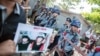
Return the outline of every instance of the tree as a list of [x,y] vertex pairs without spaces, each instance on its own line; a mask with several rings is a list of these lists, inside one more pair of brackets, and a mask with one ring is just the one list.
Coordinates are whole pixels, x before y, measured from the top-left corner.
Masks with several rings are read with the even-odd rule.
[[88,3],[95,4],[96,4],[100,6],[100,0],[87,0],[90,2]]
[[[62,2],[58,3],[58,5],[61,9],[62,10],[67,10],[68,8],[68,6],[73,5],[73,2],[79,3],[81,1],[79,0],[59,0],[59,1],[60,1]],[[58,0],[44,0],[45,1],[46,1],[47,6],[51,7],[56,4],[54,3],[57,1],[58,1]]]
[[83,13],[82,12],[83,18],[84,16],[86,20],[90,21],[90,23],[94,26],[94,30],[99,33],[100,33],[100,8],[94,8],[92,11],[92,13],[85,13],[87,12]]
[[100,14],[100,8],[92,8],[92,12],[99,12]]

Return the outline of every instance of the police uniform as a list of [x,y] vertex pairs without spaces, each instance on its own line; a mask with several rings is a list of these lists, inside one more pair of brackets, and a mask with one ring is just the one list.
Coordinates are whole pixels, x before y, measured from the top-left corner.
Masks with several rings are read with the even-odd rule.
[[40,26],[44,26],[43,27],[48,23],[48,19],[52,16],[50,15],[47,16],[41,21]]
[[56,18],[50,18],[45,26],[45,27],[52,28],[53,24],[56,22]]
[[[68,39],[73,43],[76,45],[79,43],[79,36],[77,32],[73,32],[71,28],[69,31],[64,32],[64,35],[62,36],[64,36]],[[65,41],[60,45],[59,44],[59,48],[63,49],[64,51],[64,53],[65,51],[67,55],[70,56],[73,54],[73,46],[71,46],[71,44],[69,42]],[[71,26],[74,26],[78,28],[80,27],[80,21],[76,20],[75,20],[71,22]],[[61,37],[59,40],[59,42],[63,39],[65,38]],[[65,54],[64,56],[66,56]],[[62,46],[62,44],[63,44],[63,45]]]
[[[70,25],[68,26],[67,24],[63,24],[63,27],[58,30],[58,32],[61,38],[62,36],[63,38],[63,32],[66,32],[70,30]],[[67,20],[70,24],[71,23],[71,19],[70,18],[66,18],[66,22]]]
[[[50,18],[45,26],[46,27],[52,28],[55,29],[57,25],[57,23],[56,16],[55,18],[52,14],[51,18]],[[50,8],[50,9],[52,13],[53,14],[54,13],[58,13],[56,14],[60,15],[60,12],[58,8],[54,9],[56,8]]]
[[46,17],[46,13],[45,12],[41,12],[40,14],[36,19],[36,20],[34,24],[37,26],[39,26],[39,25],[44,18]]
[[[66,32],[66,38],[67,38],[75,44],[77,45],[79,42],[79,35],[77,33],[73,33],[71,30],[68,32]],[[65,52],[68,52],[73,51],[73,46],[71,46],[71,44],[66,41],[65,44],[63,41],[62,45],[59,46],[59,47],[64,49]],[[64,38],[60,38],[60,42],[62,39]]]

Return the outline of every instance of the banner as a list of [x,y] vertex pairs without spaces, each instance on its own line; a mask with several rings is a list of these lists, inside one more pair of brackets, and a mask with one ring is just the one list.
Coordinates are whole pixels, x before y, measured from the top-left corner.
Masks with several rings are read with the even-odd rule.
[[26,24],[19,23],[18,26],[15,36],[14,42],[16,43],[16,51],[17,53],[21,53],[25,52],[23,53],[28,52],[42,52],[46,51],[50,41],[51,35],[52,37],[53,29],[43,27],[35,26],[30,25]]

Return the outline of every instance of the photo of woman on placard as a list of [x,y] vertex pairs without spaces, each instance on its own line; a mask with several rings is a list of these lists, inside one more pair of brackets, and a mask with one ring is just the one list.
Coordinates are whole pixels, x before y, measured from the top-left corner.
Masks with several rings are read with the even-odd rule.
[[[44,44],[46,41],[46,37],[47,37],[46,33],[42,33],[42,34],[36,37],[36,40],[33,40],[31,43],[29,49],[30,47],[30,50],[43,51],[44,45]],[[40,34],[40,33],[39,32],[39,34]]]
[[32,50],[39,50],[43,47],[44,43],[41,42],[45,39],[41,36],[39,36],[35,39],[37,40],[33,40],[32,45]]

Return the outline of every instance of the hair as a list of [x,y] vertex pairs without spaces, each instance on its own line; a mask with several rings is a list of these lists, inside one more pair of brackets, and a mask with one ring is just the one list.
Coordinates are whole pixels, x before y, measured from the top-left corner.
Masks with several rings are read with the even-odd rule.
[[18,43],[22,43],[22,39],[25,38],[29,39],[27,40],[30,41],[30,38],[27,36],[23,35],[21,39],[19,39]]
[[72,22],[71,18],[67,17],[69,18],[66,18],[66,22],[67,21],[71,23]]
[[44,39],[44,37],[43,36],[39,36],[35,39],[37,40],[38,38],[42,38],[43,41]]

